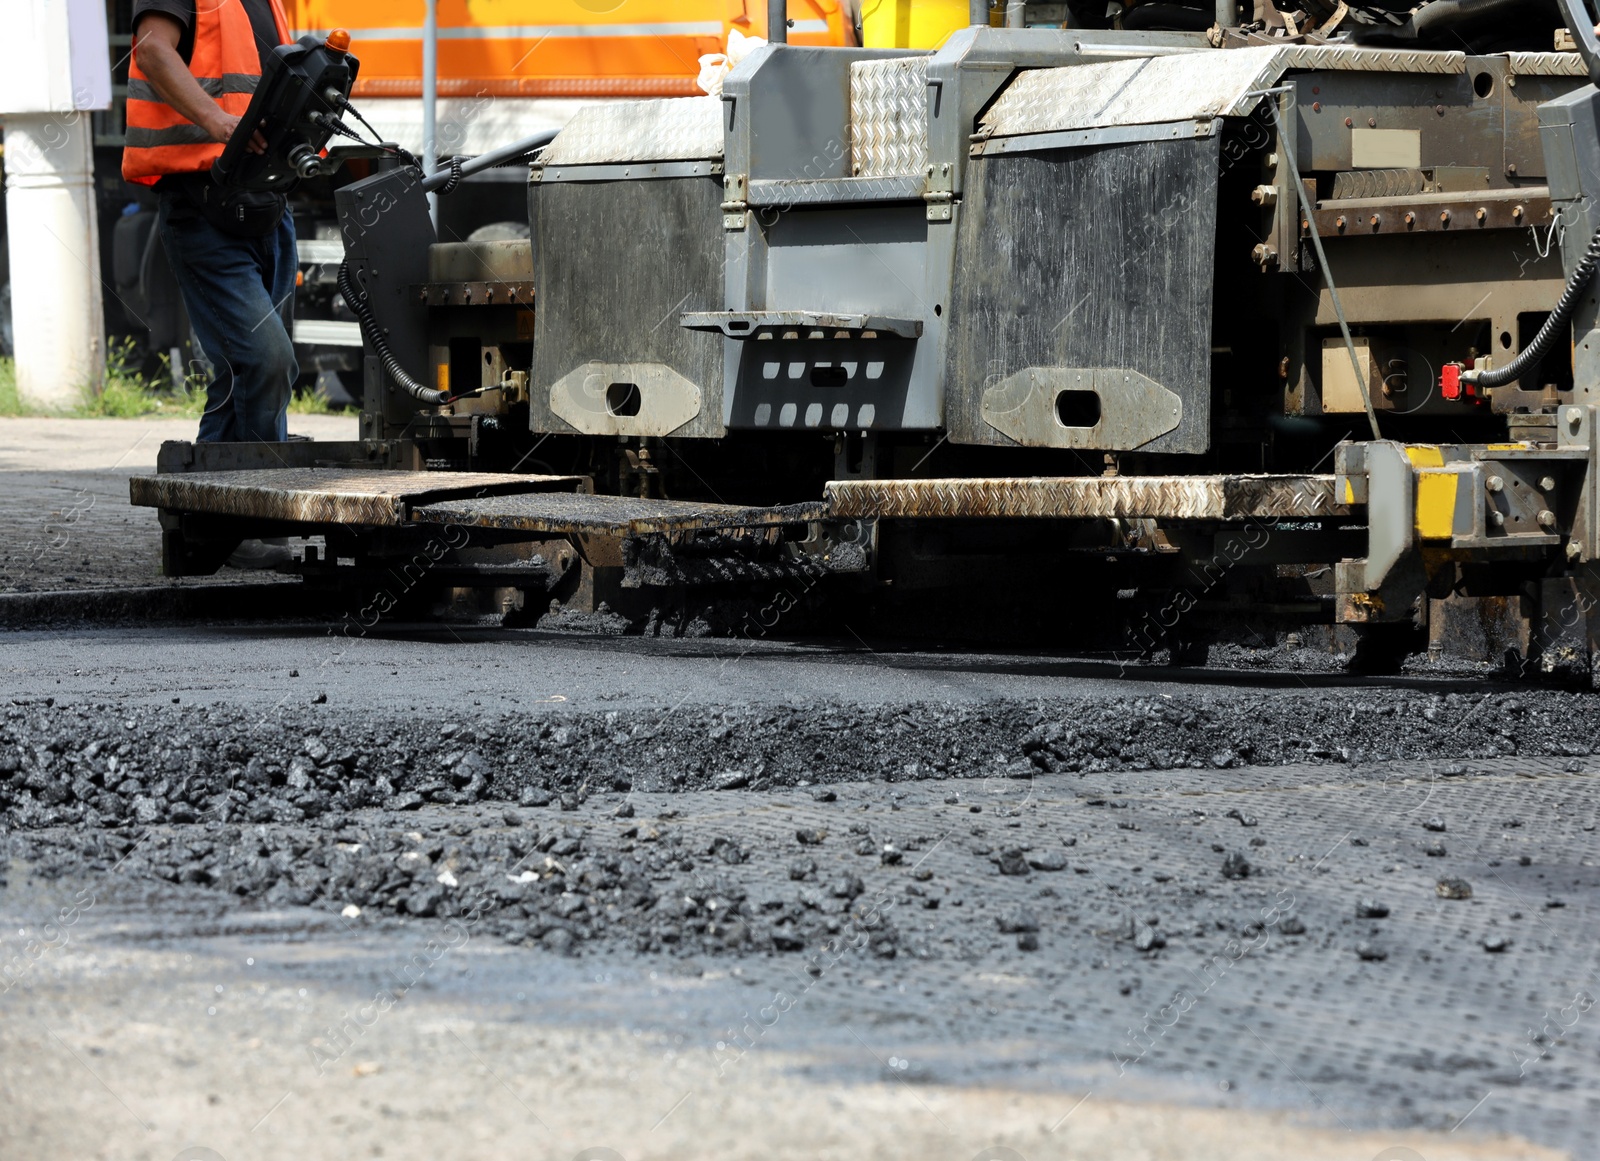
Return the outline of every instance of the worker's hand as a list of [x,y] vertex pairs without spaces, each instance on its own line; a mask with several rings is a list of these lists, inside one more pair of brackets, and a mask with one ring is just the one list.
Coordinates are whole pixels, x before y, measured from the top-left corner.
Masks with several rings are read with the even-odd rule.
[[[225,143],[230,140],[241,118],[219,111],[214,122],[206,128],[216,142]],[[267,141],[258,129],[252,135],[247,147],[250,153],[265,154],[267,147]]]

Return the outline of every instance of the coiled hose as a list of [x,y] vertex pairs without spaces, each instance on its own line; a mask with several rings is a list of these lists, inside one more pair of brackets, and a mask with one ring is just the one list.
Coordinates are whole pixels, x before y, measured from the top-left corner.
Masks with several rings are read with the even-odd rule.
[[1460,382],[1486,388],[1500,387],[1518,380],[1537,366],[1543,359],[1570,318],[1600,263],[1600,229],[1597,229],[1580,261],[1568,281],[1561,297],[1544,324],[1531,342],[1510,362],[1503,367],[1486,370],[1463,370],[1460,374]]
[[346,259],[340,266],[337,279],[337,288],[347,304],[358,318],[365,341],[376,354],[387,372],[411,397],[426,405],[440,405],[451,401],[452,395],[428,387],[413,377],[401,366],[374,318],[364,290],[359,291],[349,270],[349,263]]

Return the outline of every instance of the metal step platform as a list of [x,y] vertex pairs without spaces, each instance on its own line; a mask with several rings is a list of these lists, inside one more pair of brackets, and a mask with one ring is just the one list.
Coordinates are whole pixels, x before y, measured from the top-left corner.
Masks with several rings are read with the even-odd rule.
[[175,473],[130,477],[130,503],[176,512],[312,524],[396,526],[409,522],[416,507],[434,502],[495,497],[510,493],[563,490],[571,492],[585,483],[582,477],[539,475],[290,467],[270,469]]
[[177,512],[297,523],[391,527],[414,523],[445,524],[541,535],[635,535],[703,530],[763,529],[822,519],[884,518],[903,519],[982,518],[1056,519],[1145,518],[1184,520],[1315,519],[1349,513],[1337,499],[1333,475],[1264,475],[1141,477],[1061,477],[835,481],[827,484],[823,501],[771,507],[588,494],[579,476],[310,468],[138,475],[130,480],[131,503]]
[[764,530],[826,516],[821,501],[773,508],[589,494],[579,490],[589,482],[581,476],[314,468],[283,468],[134,476],[130,481],[130,503],[180,513],[299,524],[390,527],[414,524],[452,525],[541,535],[634,535],[655,532]]
[[1144,518],[1184,520],[1313,519],[1347,514],[1348,509],[1337,501],[1334,475],[1226,475],[1218,476],[1114,476],[835,481],[826,485],[826,505],[829,516],[861,518]]
[[818,519],[828,514],[821,502],[775,507],[756,507],[566,492],[551,492],[432,502],[413,511],[414,521],[543,534],[640,534],[692,531],[733,531],[770,528]]

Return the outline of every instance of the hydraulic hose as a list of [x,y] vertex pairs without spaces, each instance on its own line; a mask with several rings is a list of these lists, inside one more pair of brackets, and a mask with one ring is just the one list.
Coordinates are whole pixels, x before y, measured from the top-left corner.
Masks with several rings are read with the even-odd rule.
[[1536,367],[1544,358],[1571,316],[1600,264],[1600,229],[1597,229],[1581,259],[1568,280],[1560,299],[1532,341],[1510,362],[1504,366],[1488,370],[1469,369],[1460,371],[1460,382],[1486,388],[1500,387],[1518,380]]
[[347,261],[342,262],[338,272],[337,287],[346,303],[358,318],[365,341],[377,355],[388,374],[413,398],[426,405],[440,405],[451,401],[452,395],[428,387],[410,375],[401,365],[393,353],[383,333],[377,325],[363,289],[359,293]]

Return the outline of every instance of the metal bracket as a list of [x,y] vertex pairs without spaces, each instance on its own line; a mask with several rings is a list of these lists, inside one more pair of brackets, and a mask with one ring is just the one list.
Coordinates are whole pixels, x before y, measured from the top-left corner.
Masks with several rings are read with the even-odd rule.
[[1209,137],[1220,131],[1221,119],[1200,119],[1152,124],[1110,126],[1054,131],[1003,137],[980,137],[975,134],[970,149],[970,156],[981,157],[1001,154],[1174,140],[1199,139]]
[[953,212],[953,188],[954,178],[953,165],[948,162],[928,164],[925,171],[926,177],[923,198],[926,204],[926,221],[951,221]]
[[748,175],[742,173],[725,175],[723,180],[724,190],[724,199],[721,205],[724,229],[732,231],[741,231],[746,228],[748,205]]
[[567,164],[538,166],[534,167],[532,181],[545,182],[591,182],[715,176],[723,173],[722,161],[708,159],[695,161],[637,162],[601,164]]
[[[1366,558],[1340,562],[1335,571],[1341,621],[1390,620],[1417,600],[1438,562],[1536,558],[1559,549],[1572,530],[1567,556],[1573,560],[1583,556],[1584,503],[1590,489],[1589,448],[1579,445],[1555,447],[1531,444],[1452,445],[1406,444],[1385,440],[1338,446],[1334,487],[1345,504],[1366,506],[1368,545]],[[1583,427],[1584,413],[1575,407],[1575,431]]]

